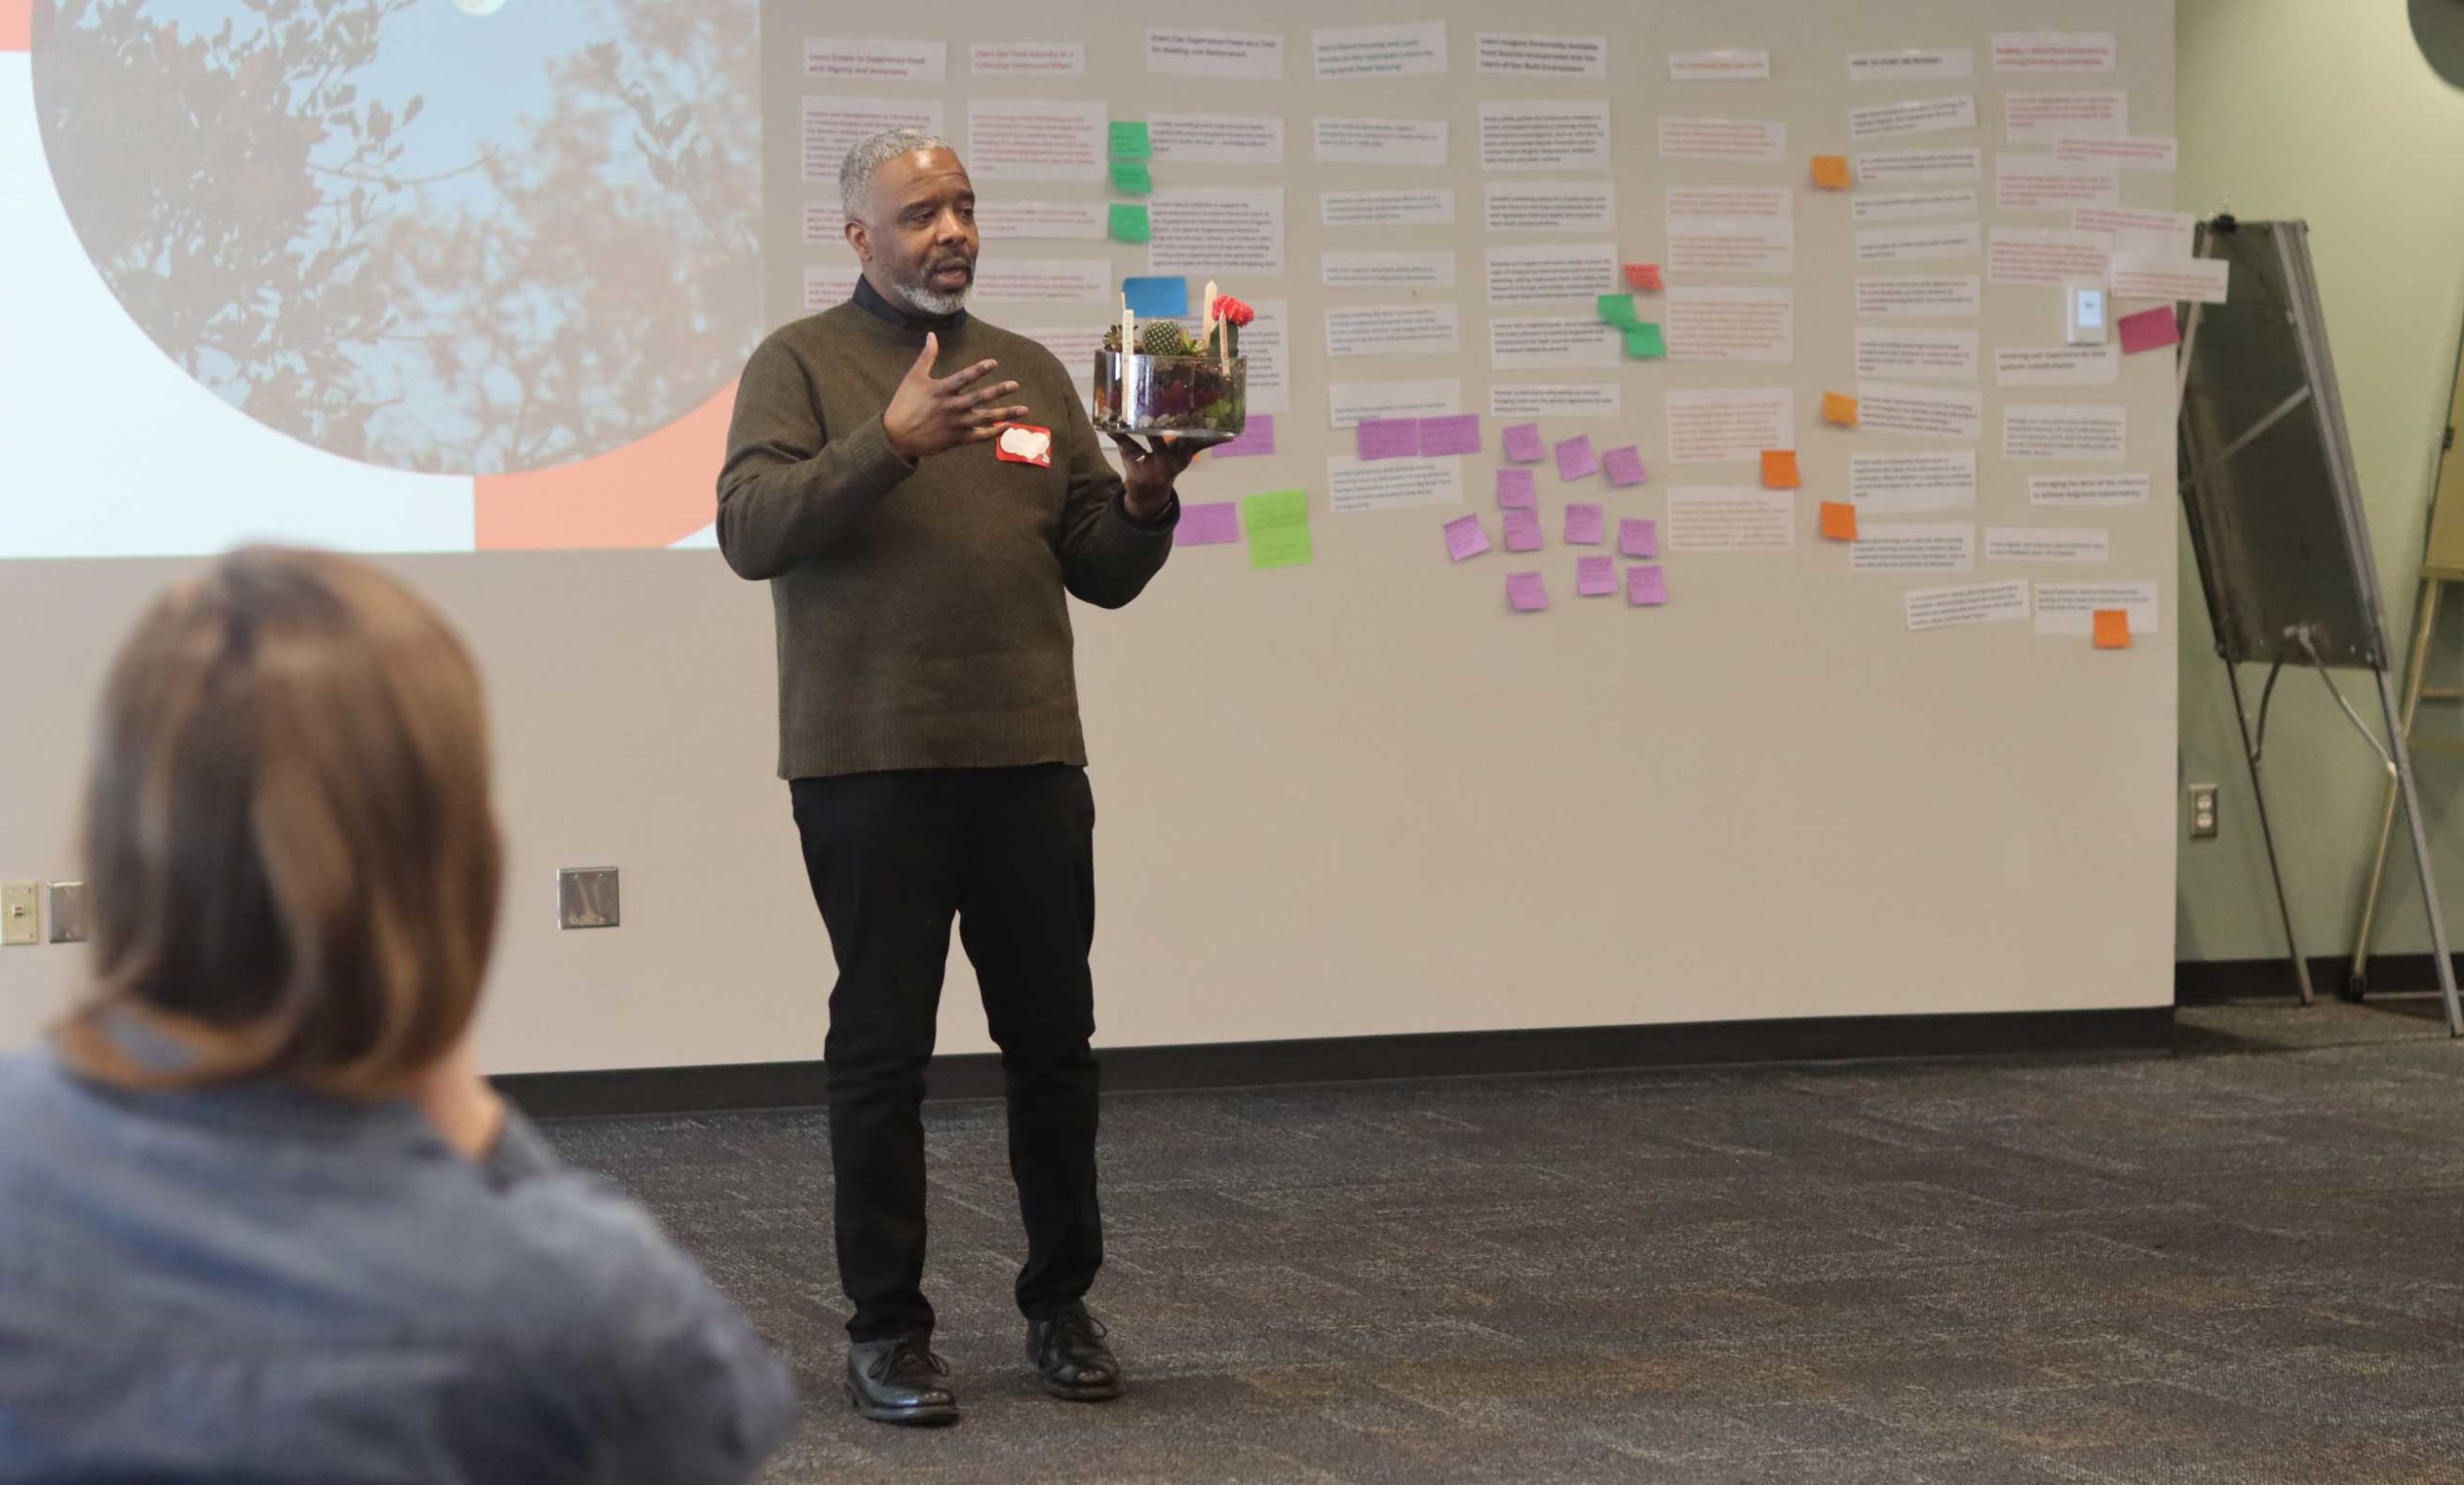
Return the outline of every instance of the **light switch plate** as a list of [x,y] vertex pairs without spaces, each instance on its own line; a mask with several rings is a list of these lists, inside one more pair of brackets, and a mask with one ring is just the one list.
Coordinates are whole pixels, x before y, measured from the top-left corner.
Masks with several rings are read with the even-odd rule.
[[35,945],[40,943],[39,884],[32,882],[0,883],[0,945],[11,946]]
[[561,929],[616,928],[622,923],[619,873],[615,867],[559,869],[558,876],[558,924]]
[[46,909],[49,921],[49,941],[54,944],[83,942],[89,938],[85,884],[81,882],[61,882],[48,883]]

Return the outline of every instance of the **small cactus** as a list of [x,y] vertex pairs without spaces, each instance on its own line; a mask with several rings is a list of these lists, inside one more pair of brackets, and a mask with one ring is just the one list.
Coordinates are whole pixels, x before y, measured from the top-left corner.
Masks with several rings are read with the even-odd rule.
[[1167,320],[1154,320],[1140,328],[1140,349],[1145,354],[1152,356],[1176,356],[1188,353],[1186,339],[1181,328],[1176,322]]

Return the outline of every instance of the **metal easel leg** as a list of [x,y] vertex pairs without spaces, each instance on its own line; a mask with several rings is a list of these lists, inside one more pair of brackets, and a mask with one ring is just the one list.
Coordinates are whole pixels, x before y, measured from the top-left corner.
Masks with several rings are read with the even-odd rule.
[[2404,802],[2431,940],[2433,960],[2450,1036],[2464,1037],[2464,1011],[2459,1011],[2459,998],[2430,858],[2429,847],[2412,768],[2408,740],[2401,731],[2396,731],[2397,703],[2389,672],[2380,668],[2374,670],[2384,711],[2391,729],[2390,751]]
[[2315,996],[2306,960],[2299,950],[2267,811],[2265,794],[2236,666],[2228,658],[2224,663],[2246,760],[2250,774],[2257,815],[2268,857],[2288,950],[2295,971],[2300,1002],[2304,1007],[2314,1004]]
[[[2391,776],[2383,792],[2381,818],[2358,918],[2351,963],[2340,997],[2349,1002],[2360,1002],[2367,992],[2367,965],[2378,902],[2384,886],[2387,857],[2401,788],[2400,779]],[[2438,579],[2425,578],[2417,604],[2417,623],[2407,665],[2406,688],[2401,705],[2401,731],[2407,741],[2416,719],[2442,587]],[[2396,734],[2391,721],[2391,738]]]

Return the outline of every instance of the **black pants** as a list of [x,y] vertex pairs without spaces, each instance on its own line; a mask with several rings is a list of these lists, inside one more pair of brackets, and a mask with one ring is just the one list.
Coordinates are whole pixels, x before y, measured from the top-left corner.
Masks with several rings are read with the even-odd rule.
[[926,1250],[925,1156],[921,1106],[954,914],[979,981],[990,1034],[1000,1052],[1008,1101],[1009,1155],[1029,1243],[1015,1296],[1026,1316],[1041,1319],[1087,1293],[1103,1259],[1094,1158],[1099,1096],[1089,956],[1093,931],[1092,795],[1083,768],[1049,764],[1030,768],[891,772],[792,781],[791,795],[808,872],[838,965],[825,1049],[834,1185],[835,1247],[843,1287],[855,1309],[848,1332],[858,1342],[931,1332],[935,1315],[920,1287]]

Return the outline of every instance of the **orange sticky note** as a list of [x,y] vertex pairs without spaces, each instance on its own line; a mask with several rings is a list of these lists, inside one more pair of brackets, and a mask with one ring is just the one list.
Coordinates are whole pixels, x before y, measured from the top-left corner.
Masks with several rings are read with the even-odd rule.
[[1799,487],[1800,477],[1796,452],[1788,449],[1770,449],[1761,452],[1762,485],[1769,489],[1794,489]]
[[1852,427],[1859,425],[1860,412],[1858,398],[1841,394],[1827,392],[1822,397],[1821,415],[1826,422],[1836,425]]
[[1629,264],[1624,267],[1625,276],[1632,289],[1649,292],[1660,292],[1663,288],[1660,267],[1656,264]]
[[1846,502],[1825,501],[1820,504],[1820,532],[1825,539],[1847,542],[1858,541],[1858,518],[1856,505]]
[[1845,156],[1826,155],[1813,157],[1811,163],[1813,183],[1818,187],[1827,190],[1849,190],[1852,183],[1847,160]]
[[2097,609],[2092,614],[2094,647],[2098,649],[2126,649],[2130,647],[2131,635],[2127,611],[2117,609]]

